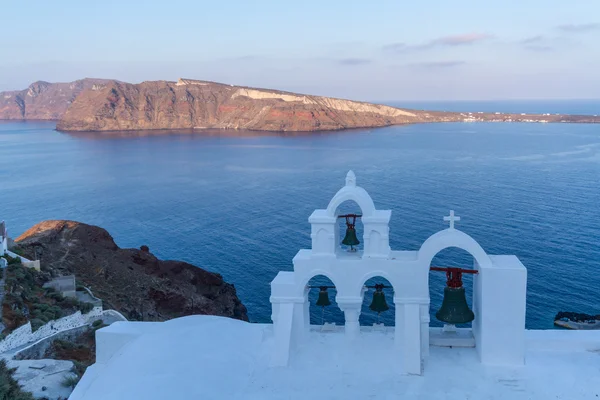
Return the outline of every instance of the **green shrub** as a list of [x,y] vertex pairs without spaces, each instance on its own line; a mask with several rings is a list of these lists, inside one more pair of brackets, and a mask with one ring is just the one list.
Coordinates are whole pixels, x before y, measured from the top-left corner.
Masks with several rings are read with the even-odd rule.
[[48,321],[45,321],[39,318],[35,318],[30,320],[32,331],[35,331],[45,324]]
[[50,310],[48,310],[43,313],[44,320],[45,319],[48,321],[55,320],[56,318],[56,316],[54,312]]
[[36,310],[39,310],[43,312],[49,309],[51,307],[47,304],[42,303],[38,303],[34,305],[34,309]]
[[33,400],[34,398],[31,393],[23,391],[18,383],[13,376],[15,369],[11,369],[7,367],[6,361],[3,358],[0,362],[0,399],[5,400]]
[[70,297],[63,297],[62,300],[61,300],[58,302],[61,307],[66,308],[70,308],[68,307],[74,308],[78,308],[79,302],[77,299]]
[[57,292],[50,292],[47,296],[54,300],[58,302],[62,302],[64,299],[63,295],[61,293]]
[[55,306],[50,307],[49,310],[51,310],[54,314],[56,319],[61,318],[63,315],[63,310],[59,307],[55,305]]
[[75,347],[75,346],[72,342],[60,339],[58,339],[54,341],[54,346],[61,349],[71,349]]
[[24,256],[24,254],[22,250],[18,248],[11,248],[11,251],[16,254],[20,256]]
[[73,367],[71,368],[71,372],[72,372],[78,376],[82,377],[87,368],[87,367],[86,363],[74,360],[73,361]]
[[17,266],[21,264],[21,260],[18,256],[13,258],[7,254],[6,254],[2,257],[6,258],[9,267],[12,267]]
[[80,377],[76,375],[69,375],[71,376],[66,376],[61,382],[62,386],[69,388],[74,389],[75,387],[78,383],[80,379]]
[[33,298],[34,299],[31,295],[31,293],[27,290],[25,290],[21,292],[21,297],[24,301],[28,302],[32,302]]
[[80,310],[82,314],[86,314],[90,312],[94,307],[94,305],[90,303],[88,303],[80,302],[78,308]]

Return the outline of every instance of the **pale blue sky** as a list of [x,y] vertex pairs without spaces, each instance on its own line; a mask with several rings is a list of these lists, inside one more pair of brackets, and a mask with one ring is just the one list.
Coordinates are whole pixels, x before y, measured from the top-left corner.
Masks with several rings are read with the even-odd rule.
[[335,0],[273,1],[230,0],[214,1],[173,0],[167,1],[2,0],[0,11],[0,90],[21,89],[36,80],[69,81],[85,77],[113,78],[133,82],[184,77],[366,100],[582,98],[600,98],[600,0],[501,0],[339,1]]

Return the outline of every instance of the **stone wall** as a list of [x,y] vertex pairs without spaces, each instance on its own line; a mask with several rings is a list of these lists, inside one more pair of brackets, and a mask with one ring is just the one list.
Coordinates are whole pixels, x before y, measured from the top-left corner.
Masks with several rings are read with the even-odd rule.
[[22,260],[22,265],[27,268],[32,268],[38,271],[41,271],[40,260],[30,261],[27,262]]
[[71,315],[59,319],[51,321],[44,325],[34,332],[32,331],[30,322],[16,329],[3,340],[0,343],[0,354],[26,344],[37,341],[61,331],[68,330],[88,324],[99,318],[103,312],[101,307],[94,307],[90,312],[84,315],[79,311]]
[[[72,341],[88,329],[90,329],[89,325],[86,324],[78,327],[58,332],[47,337],[43,338],[14,354],[14,359],[18,360],[31,359],[42,359],[46,351],[52,343],[55,340],[59,339],[67,341]],[[116,321],[127,321],[127,319],[118,312],[114,310],[104,310],[97,319],[101,319],[104,323],[109,324]],[[97,318],[89,318],[88,323],[92,322]]]
[[56,333],[37,342],[15,353],[14,359],[18,360],[35,359],[43,359],[46,352],[54,340],[60,339],[71,342],[77,338],[81,334],[91,328],[87,325],[86,325]]
[[38,260],[33,261],[25,258],[25,257],[19,255],[11,251],[6,251],[7,254],[11,257],[16,258],[20,258],[21,262],[21,263],[24,267],[31,268],[36,269],[34,270],[40,271],[41,270],[40,265],[40,261]]

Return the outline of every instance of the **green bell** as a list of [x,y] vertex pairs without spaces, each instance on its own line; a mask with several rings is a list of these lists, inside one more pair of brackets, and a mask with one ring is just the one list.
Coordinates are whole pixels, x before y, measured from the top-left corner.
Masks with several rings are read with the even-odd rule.
[[375,293],[374,291],[372,302],[369,307],[371,310],[378,313],[386,311],[389,309],[385,299],[385,295],[383,292],[384,284],[376,284],[375,287]]
[[445,287],[444,292],[444,296],[442,304],[436,314],[436,318],[441,321],[451,324],[462,324],[470,322],[474,320],[474,312],[469,308],[466,300],[465,289],[464,287],[457,288]]
[[344,245],[351,246],[351,248],[356,245],[360,244],[360,242],[357,237],[356,233],[356,229],[352,226],[347,226],[347,228],[345,236],[341,243]]
[[316,305],[322,307],[329,306],[331,303],[328,296],[327,287],[323,286],[320,289],[319,295],[317,300]]

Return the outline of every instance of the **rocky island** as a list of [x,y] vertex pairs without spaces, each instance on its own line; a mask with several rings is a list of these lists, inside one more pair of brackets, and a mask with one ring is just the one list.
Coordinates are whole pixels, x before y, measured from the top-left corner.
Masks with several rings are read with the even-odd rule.
[[275,90],[230,85],[207,81],[180,79],[176,82],[166,81],[150,81],[134,84],[110,80],[85,79],[68,84],[58,83],[36,82],[24,91],[0,93],[0,119],[45,119],[58,120],[57,129],[63,131],[112,131],[163,130],[236,129],[281,132],[306,132],[378,127],[402,124],[445,122],[479,122],[600,123],[600,116],[592,115],[540,114],[485,112],[456,112],[409,110],[384,105],[319,96],[299,94]]

